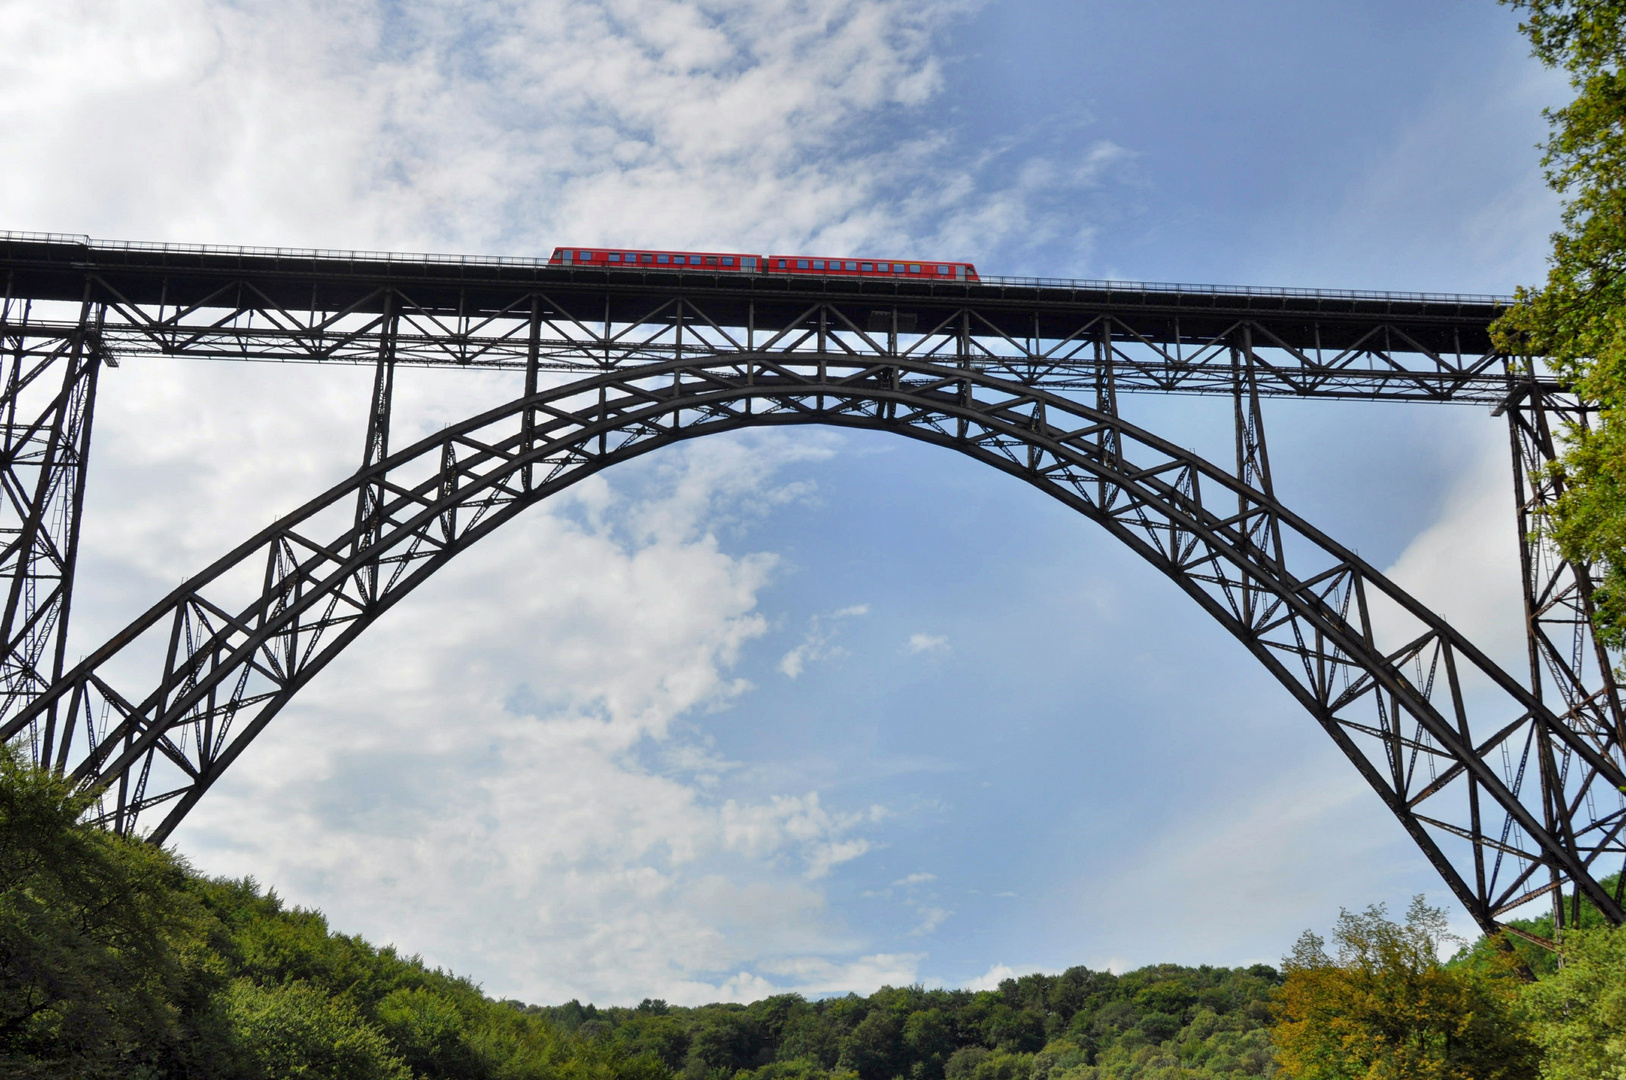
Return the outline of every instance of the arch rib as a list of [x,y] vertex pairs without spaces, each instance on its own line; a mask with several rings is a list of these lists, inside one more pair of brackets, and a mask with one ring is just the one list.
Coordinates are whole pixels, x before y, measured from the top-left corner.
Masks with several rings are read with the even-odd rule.
[[[364,469],[264,530],[171,593],[0,728],[8,742],[55,715],[59,755],[53,765],[104,791],[100,820],[125,833],[139,834],[141,817],[162,809],[163,817],[146,835],[161,841],[293,695],[381,614],[462,551],[527,507],[605,467],[687,438],[748,427],[815,423],[889,431],[957,450],[1036,486],[1101,525],[1177,583],[1246,646],[1323,727],[1366,778],[1482,927],[1491,930],[1506,912],[1569,882],[1618,924],[1621,907],[1599,884],[1603,867],[1626,855],[1623,753],[1612,728],[1565,723],[1434,613],[1248,481],[1123,420],[1102,395],[1093,406],[965,367],[844,355],[772,353],[677,360],[617,370],[526,396],[464,421]],[[371,492],[373,512],[364,523],[352,512],[359,492]]]

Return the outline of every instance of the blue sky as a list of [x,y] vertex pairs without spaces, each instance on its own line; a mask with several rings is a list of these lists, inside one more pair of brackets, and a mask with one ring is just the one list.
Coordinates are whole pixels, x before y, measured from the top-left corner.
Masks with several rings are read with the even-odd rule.
[[[1380,802],[1281,690],[1170,584],[1060,505],[942,451],[876,436],[811,430],[720,437],[661,452],[589,481],[462,557],[320,677],[197,809],[174,843],[205,871],[254,875],[355,930],[530,1001],[752,998],[779,988],[824,994],[911,981],[977,986],[1008,970],[1269,961],[1348,907],[1428,895],[1466,921]],[[0,5],[0,32],[16,45],[0,75],[0,113],[26,166],[0,175],[0,225],[116,238],[533,254],[567,242],[969,257],[991,273],[1502,293],[1539,278],[1558,205],[1541,185],[1535,145],[1564,83],[1529,60],[1511,13],[1487,0],[1343,3],[962,2],[958,0],[451,0],[445,3],[15,0]],[[240,536],[355,468],[369,373],[133,359],[104,383],[74,636],[85,651]],[[1299,512],[1382,567],[1506,661],[1520,653],[1506,431],[1471,408],[1269,402],[1266,413],[1278,493]],[[507,376],[410,371],[401,378],[396,430],[406,440],[518,391]],[[1131,419],[1225,460],[1229,403],[1139,396],[1123,403]]]

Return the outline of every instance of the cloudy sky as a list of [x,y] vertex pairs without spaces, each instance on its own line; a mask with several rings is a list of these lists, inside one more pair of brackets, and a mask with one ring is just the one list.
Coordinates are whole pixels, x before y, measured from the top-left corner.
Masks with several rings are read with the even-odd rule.
[[[321,675],[198,807],[173,842],[204,871],[256,877],[343,927],[470,975],[492,993],[539,1002],[750,999],[775,990],[867,992],[888,981],[977,986],[1009,970],[1270,961],[1347,906],[1449,896],[1376,797],[1280,688],[1170,584],[1076,516],[1002,476],[915,443],[815,429],[712,438],[655,454],[585,482],[460,558]],[[0,117],[11,148],[0,176],[0,227],[132,239],[536,255],[563,242],[967,258],[992,273],[1503,293],[1538,278],[1557,209],[1536,168],[1542,107],[1562,100],[1563,81],[1528,61],[1512,15],[1489,0],[1003,0],[0,0]],[[241,537],[355,469],[369,372],[133,359],[103,380],[73,647],[84,652]],[[1272,402],[1266,408],[1278,493],[1508,660],[1519,652],[1506,428],[1472,408]],[[403,376],[396,413],[402,443],[516,392],[505,376],[414,371]],[[1227,402],[1136,397],[1125,412],[1186,446],[1225,437]]]

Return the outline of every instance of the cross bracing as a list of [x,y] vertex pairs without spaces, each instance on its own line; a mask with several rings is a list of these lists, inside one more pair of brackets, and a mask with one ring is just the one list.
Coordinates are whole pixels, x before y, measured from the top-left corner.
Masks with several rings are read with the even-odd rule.
[[[97,244],[0,237],[8,294],[78,304],[88,287],[105,308],[100,334],[113,356],[142,353],[284,362],[372,364],[387,333],[399,364],[593,371],[618,364],[748,352],[823,352],[929,360],[956,359],[1007,377],[1056,389],[1089,389],[1108,366],[1121,391],[1230,393],[1231,351],[1244,348],[1261,394],[1495,403],[1506,397],[1506,369],[1485,329],[1506,302],[1496,298],[1319,290],[1275,290],[1004,278],[973,285],[882,280],[802,279],[714,272],[589,270],[520,260],[480,261]],[[65,309],[57,322],[36,318],[35,331],[50,334],[78,318]]]
[[[36,758],[102,789],[101,821],[161,840],[297,689],[378,616],[447,560],[528,505],[602,467],[679,439],[750,425],[815,423],[878,428],[950,447],[1036,485],[1096,521],[1167,574],[1254,653],[1349,756],[1482,926],[1570,886],[1619,922],[1622,900],[1597,884],[1626,856],[1622,717],[1610,659],[1590,635],[1591,570],[1561,561],[1536,526],[1558,491],[1544,467],[1562,440],[1555,423],[1586,416],[1586,407],[1494,351],[1487,327],[1503,306],[1496,298],[1001,280],[965,285],[775,279],[767,276],[587,271],[525,261],[125,245],[13,235],[0,240],[7,291],[0,327],[8,365],[36,384],[51,371],[60,392],[25,409],[8,389],[14,468],[36,470],[11,500],[18,519],[52,523],[44,555],[3,564],[30,633],[8,630],[1,737],[26,740]],[[66,627],[72,560],[82,485],[97,367],[140,354],[376,366],[362,469],[198,575],[70,672],[41,664]],[[1509,415],[1519,494],[1532,665],[1518,678],[1496,667],[1450,626],[1279,503],[1272,489],[1260,397],[1278,395],[1491,404]],[[525,395],[404,451],[389,453],[391,388],[397,364],[523,368]],[[1221,468],[1119,418],[1119,393],[1229,393],[1236,407],[1236,464]]]

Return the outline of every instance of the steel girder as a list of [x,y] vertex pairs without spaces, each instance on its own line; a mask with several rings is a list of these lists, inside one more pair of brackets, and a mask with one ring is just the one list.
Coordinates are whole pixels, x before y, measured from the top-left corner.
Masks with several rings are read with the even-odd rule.
[[1058,389],[1088,389],[1110,361],[1119,390],[1225,394],[1231,392],[1231,349],[1245,335],[1252,341],[1246,359],[1260,395],[1496,403],[1507,396],[1507,369],[1486,330],[1507,303],[1497,298],[1008,279],[961,285],[690,272],[585,270],[513,260],[167,247],[0,234],[0,263],[30,296],[76,306],[85,294],[106,307],[103,338],[114,352],[287,362],[373,364],[385,346],[398,364],[598,371],[610,366],[739,353],[843,352],[875,359],[970,363],[1008,379]]
[[0,322],[14,332],[0,332],[0,532],[0,587],[5,590],[0,616],[0,716],[12,716],[33,702],[63,671],[98,372],[104,360],[98,334],[99,308],[82,302],[78,320],[68,325],[42,330],[31,318],[30,303],[7,296],[0,308]]
[[[755,426],[820,423],[889,431],[953,449],[1029,482],[1104,527],[1177,583],[1275,675],[1360,770],[1483,928],[1530,900],[1571,884],[1617,923],[1622,907],[1598,882],[1626,851],[1621,740],[1588,714],[1556,713],[1443,621],[1371,567],[1280,505],[1260,477],[1263,443],[1246,448],[1240,477],[1123,420],[1109,407],[1093,407],[975,369],[918,361],[879,364],[840,353],[677,360],[618,369],[514,400],[389,456],[283,518],[183,585],[92,654],[0,730],[7,741],[29,732],[48,759],[104,793],[98,819],[120,831],[162,840],[293,695],[382,613],[461,551],[532,504],[608,465],[698,435]],[[370,487],[382,493],[375,517],[358,521],[357,495]],[[149,830],[140,823],[155,810],[163,815]]]

